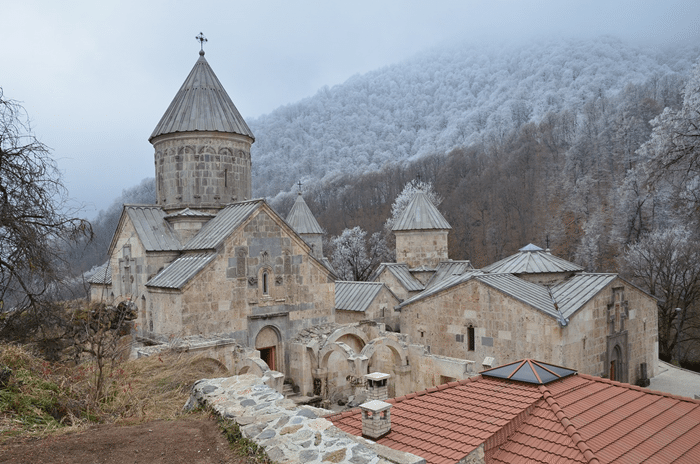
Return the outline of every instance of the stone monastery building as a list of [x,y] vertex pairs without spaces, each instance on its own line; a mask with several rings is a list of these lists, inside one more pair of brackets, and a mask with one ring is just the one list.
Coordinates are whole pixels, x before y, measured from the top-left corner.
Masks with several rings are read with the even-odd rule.
[[583,373],[635,384],[653,376],[657,357],[656,300],[614,274],[592,274],[531,244],[517,254],[477,271],[466,261],[450,261],[447,248],[448,223],[422,192],[417,193],[395,225],[397,263],[383,263],[368,283],[336,282],[336,275],[322,253],[322,230],[300,194],[285,221],[262,199],[252,199],[250,149],[255,138],[201,52],[199,59],[148,140],[155,146],[156,205],[125,205],[108,252],[109,260],[91,280],[91,299],[118,303],[128,301],[137,308],[136,335],[143,343],[170,342],[192,336],[209,337],[220,348],[240,354],[224,361],[235,374],[245,371],[272,372],[300,387],[301,393],[350,395],[356,385],[353,380],[380,369],[390,375],[389,392],[397,395],[476,375],[472,365],[488,367],[524,358],[535,358]]

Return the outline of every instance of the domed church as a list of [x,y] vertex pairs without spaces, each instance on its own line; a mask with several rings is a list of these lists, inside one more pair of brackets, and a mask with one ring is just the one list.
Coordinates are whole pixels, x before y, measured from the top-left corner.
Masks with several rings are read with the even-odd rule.
[[335,278],[333,270],[322,255],[318,224],[305,204],[296,206],[293,223],[306,225],[299,234],[262,199],[252,199],[250,147],[256,139],[207,61],[202,49],[194,66],[149,138],[155,150],[156,205],[125,205],[108,252],[109,260],[91,280],[91,299],[116,303],[127,301],[135,305],[138,312],[136,332],[140,340],[156,342],[195,335],[216,335],[259,350],[264,361],[274,370],[285,371],[284,341],[305,328],[333,321]]

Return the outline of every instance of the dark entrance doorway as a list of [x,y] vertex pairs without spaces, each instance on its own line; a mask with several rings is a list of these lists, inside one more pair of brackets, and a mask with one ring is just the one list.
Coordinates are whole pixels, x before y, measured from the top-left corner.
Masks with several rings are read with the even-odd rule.
[[276,370],[275,355],[275,346],[269,346],[271,347],[259,348],[260,354],[260,358],[268,365],[271,370]]

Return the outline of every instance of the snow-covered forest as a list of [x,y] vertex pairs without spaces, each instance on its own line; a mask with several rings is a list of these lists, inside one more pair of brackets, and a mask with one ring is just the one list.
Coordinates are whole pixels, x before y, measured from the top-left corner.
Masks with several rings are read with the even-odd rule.
[[444,154],[453,149],[487,141],[503,141],[507,134],[529,122],[541,122],[548,113],[570,112],[575,126],[583,119],[586,103],[602,97],[613,98],[631,84],[654,83],[654,100],[663,107],[678,104],[678,87],[698,56],[698,49],[665,50],[635,47],[608,36],[592,40],[556,40],[510,45],[467,44],[431,50],[410,60],[350,78],[345,84],[319,90],[313,97],[282,107],[267,115],[248,121],[257,139],[253,147],[253,184],[257,196],[273,197],[280,191],[290,190],[300,178],[305,184],[326,181],[344,174],[359,174],[378,170],[388,162],[403,162],[432,154]]

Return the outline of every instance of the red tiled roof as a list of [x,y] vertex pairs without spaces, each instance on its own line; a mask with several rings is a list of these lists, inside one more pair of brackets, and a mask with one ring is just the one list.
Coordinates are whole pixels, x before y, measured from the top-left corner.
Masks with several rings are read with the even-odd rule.
[[[478,376],[390,400],[392,431],[377,441],[383,445],[423,457],[430,464],[456,463],[483,443],[486,463],[540,462],[545,463],[626,463],[659,462],[700,463],[700,401],[646,390],[638,387],[580,374],[571,376],[542,385]],[[358,409],[326,417],[339,428],[354,435],[361,435],[361,415]]]

